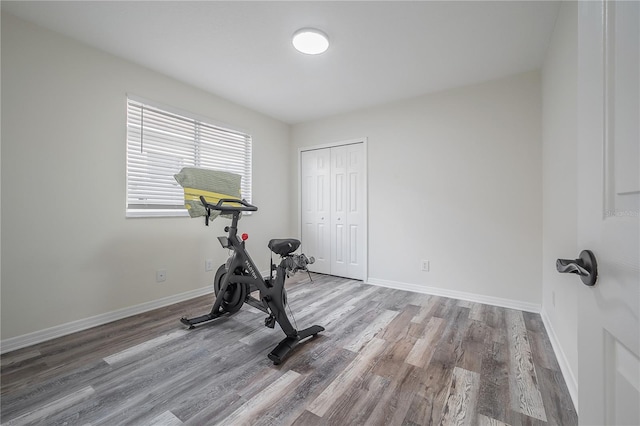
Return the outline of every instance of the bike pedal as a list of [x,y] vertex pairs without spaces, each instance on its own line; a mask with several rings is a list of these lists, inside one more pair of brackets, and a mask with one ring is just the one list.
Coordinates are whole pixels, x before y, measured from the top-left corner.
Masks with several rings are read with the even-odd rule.
[[275,326],[276,319],[274,316],[270,316],[266,318],[264,322],[266,327],[272,328],[272,330]]

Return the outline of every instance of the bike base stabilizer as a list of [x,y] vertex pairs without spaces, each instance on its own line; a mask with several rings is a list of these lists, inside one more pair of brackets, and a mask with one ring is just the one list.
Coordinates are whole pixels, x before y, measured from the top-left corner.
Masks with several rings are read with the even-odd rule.
[[322,326],[314,325],[310,327],[299,331],[296,337],[287,337],[280,342],[269,354],[268,357],[275,365],[279,365],[289,353],[291,351],[305,339],[311,336],[316,336],[320,332],[325,330]]

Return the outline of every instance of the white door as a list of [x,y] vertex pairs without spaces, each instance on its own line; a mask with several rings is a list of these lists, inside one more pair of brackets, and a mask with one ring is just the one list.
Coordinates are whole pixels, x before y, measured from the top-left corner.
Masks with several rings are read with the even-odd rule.
[[577,278],[575,285],[579,285],[579,325],[578,344],[579,420],[581,424],[608,425],[625,424],[640,425],[640,260],[640,171],[639,127],[640,119],[640,32],[640,2],[579,2],[578,149],[578,242],[580,248],[593,250],[598,264],[598,280],[594,287],[584,286]]
[[346,146],[329,148],[331,160],[331,274],[338,276],[347,277],[348,254],[348,234],[346,216],[347,207],[346,206],[347,199],[346,194],[347,167],[346,162]]
[[365,237],[365,161],[364,146],[361,142],[360,144],[346,145],[346,153],[347,175],[345,195],[346,195],[346,217],[348,237],[347,242],[348,261],[347,266],[347,277],[363,280],[365,267],[364,257]]
[[331,154],[331,235],[331,274],[339,276],[357,279],[364,279],[363,253],[364,239],[363,219],[364,215],[364,157],[363,144],[351,144],[338,147],[330,148]]
[[365,204],[365,156],[363,142],[301,152],[301,236],[303,248],[306,254],[316,256],[316,263],[310,267],[311,271],[356,279],[364,279],[365,263]]
[[319,150],[305,151],[301,153],[301,235],[303,250],[307,255],[315,257],[315,262],[309,269],[314,272],[329,274],[331,270],[330,219],[330,150]]

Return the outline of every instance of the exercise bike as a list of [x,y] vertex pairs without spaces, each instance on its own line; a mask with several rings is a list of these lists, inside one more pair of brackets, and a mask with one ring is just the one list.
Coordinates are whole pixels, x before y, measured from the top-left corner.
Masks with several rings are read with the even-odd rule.
[[[268,244],[270,250],[282,258],[277,266],[271,261],[269,277],[261,277],[256,266],[245,248],[246,233],[242,235],[240,240],[237,235],[237,223],[243,211],[257,211],[257,207],[243,200],[233,199],[221,199],[215,204],[208,203],[204,196],[199,197],[206,210],[205,223],[208,227],[211,211],[214,210],[233,217],[231,225],[224,228],[228,235],[217,237],[223,247],[233,251],[226,263],[217,270],[214,280],[215,301],[210,313],[197,317],[189,318],[183,317],[180,321],[191,329],[197,325],[209,322],[224,315],[230,315],[238,311],[245,302],[269,315],[264,322],[265,327],[274,328],[276,321],[287,336],[269,353],[268,358],[276,365],[280,364],[290,351],[305,339],[325,330],[322,326],[316,325],[298,331],[290,322],[285,311],[287,296],[284,287],[285,278],[298,271],[307,271],[307,265],[314,262],[313,257],[309,258],[303,254],[294,254],[300,245],[300,241],[296,239],[271,239]],[[253,291],[259,291],[260,300],[250,296]]]

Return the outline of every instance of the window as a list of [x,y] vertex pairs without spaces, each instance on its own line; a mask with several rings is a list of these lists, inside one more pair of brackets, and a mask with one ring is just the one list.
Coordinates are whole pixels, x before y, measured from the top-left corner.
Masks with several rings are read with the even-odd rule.
[[159,108],[146,102],[133,99],[129,97],[127,101],[127,217],[148,216],[177,216],[188,215],[184,205],[183,189],[178,185],[173,176],[186,166],[199,167],[236,173],[242,176],[241,187],[242,197],[251,202],[251,136],[242,132],[218,126],[197,118]]

